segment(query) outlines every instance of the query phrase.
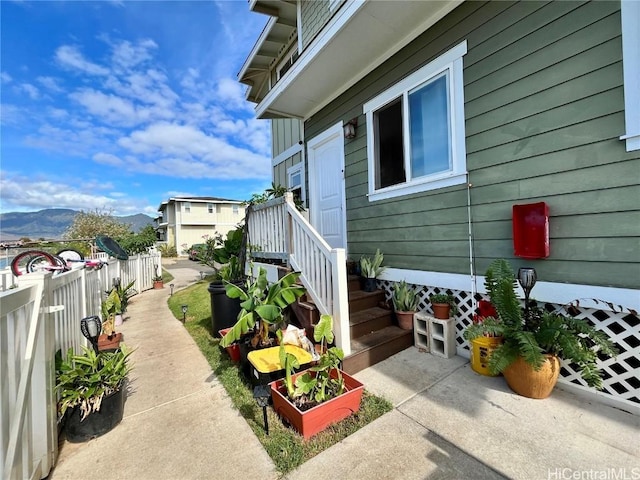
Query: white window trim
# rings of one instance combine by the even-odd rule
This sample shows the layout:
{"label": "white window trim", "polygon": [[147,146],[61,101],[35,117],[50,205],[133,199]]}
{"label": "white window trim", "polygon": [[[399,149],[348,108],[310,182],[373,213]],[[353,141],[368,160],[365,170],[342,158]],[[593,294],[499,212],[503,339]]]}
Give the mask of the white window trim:
{"label": "white window trim", "polygon": [[[466,40],[402,80],[364,105],[363,112],[366,116],[367,134],[368,180],[369,184],[368,197],[370,202],[466,183],[466,157],[464,111],[463,57],[467,52],[467,44]],[[394,99],[407,95],[409,91],[448,69],[449,79],[451,126],[452,170],[444,173],[419,178],[408,182],[375,190],[375,146],[373,113]],[[405,137],[405,142],[410,140]]]}
{"label": "white window trim", "polygon": [[621,6],[623,61],[624,95],[625,103],[625,119],[626,133],[619,138],[626,141],[626,151],[640,150],[640,91],[638,84],[640,73],[640,1],[622,0]]}
{"label": "white window trim", "polygon": [[300,190],[301,188],[301,201],[306,204],[305,180],[305,175],[304,162],[302,161],[287,169],[287,189],[291,191],[293,187],[291,184],[291,179],[293,175],[299,172],[300,173],[301,181]]}
{"label": "white window trim", "polygon": [[183,212],[186,213],[190,213],[191,209],[191,202],[183,202]]}

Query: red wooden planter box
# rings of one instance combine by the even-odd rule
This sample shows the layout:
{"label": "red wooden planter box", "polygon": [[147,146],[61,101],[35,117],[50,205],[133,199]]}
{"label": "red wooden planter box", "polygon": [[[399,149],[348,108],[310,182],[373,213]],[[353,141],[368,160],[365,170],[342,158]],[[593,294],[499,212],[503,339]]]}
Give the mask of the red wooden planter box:
{"label": "red wooden planter box", "polygon": [[[306,440],[325,429],[331,424],[339,422],[359,410],[364,388],[363,384],[346,373],[341,372],[344,379],[346,391],[342,395],[322,403],[306,411],[301,411],[288,400],[283,380],[278,380],[270,384],[273,407],[277,414],[288,421]],[[302,371],[292,376],[293,381],[306,371]],[[332,373],[333,378],[338,377],[335,369]]]}

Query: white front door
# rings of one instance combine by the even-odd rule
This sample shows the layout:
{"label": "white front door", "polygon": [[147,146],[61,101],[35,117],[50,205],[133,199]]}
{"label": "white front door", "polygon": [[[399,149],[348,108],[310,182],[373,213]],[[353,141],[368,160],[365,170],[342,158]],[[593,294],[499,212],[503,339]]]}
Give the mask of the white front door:
{"label": "white front door", "polygon": [[344,144],[342,123],[339,123],[310,140],[307,145],[310,176],[309,180],[310,190],[310,203],[311,223],[332,248],[346,248],[346,217],[344,171]]}

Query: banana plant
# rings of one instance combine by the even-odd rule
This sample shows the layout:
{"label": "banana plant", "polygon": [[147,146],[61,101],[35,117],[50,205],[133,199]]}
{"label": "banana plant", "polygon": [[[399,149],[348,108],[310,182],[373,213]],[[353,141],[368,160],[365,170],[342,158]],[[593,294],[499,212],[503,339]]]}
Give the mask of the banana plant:
{"label": "banana plant", "polygon": [[241,309],[236,323],[222,339],[220,345],[225,348],[238,340],[251,331],[255,332],[251,341],[252,346],[265,345],[268,340],[269,326],[282,322],[284,309],[293,303],[306,292],[304,287],[296,283],[300,275],[300,272],[291,272],[284,276],[276,282],[268,284],[266,269],[260,267],[258,276],[253,282],[248,281],[244,288],[238,286],[232,283],[225,282],[225,290],[228,297],[241,299]]}

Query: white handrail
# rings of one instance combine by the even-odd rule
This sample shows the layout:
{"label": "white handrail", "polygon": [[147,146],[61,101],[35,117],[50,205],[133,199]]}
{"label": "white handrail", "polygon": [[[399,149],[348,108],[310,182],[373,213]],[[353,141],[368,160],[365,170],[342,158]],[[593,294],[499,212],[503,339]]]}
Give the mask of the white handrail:
{"label": "white handrail", "polygon": [[350,343],[348,301],[345,249],[332,248],[297,210],[291,193],[287,192],[284,196],[252,207],[248,222],[249,236],[249,244],[260,252],[256,256],[288,258],[290,266],[301,273],[300,279],[321,314],[329,314],[333,316],[337,346],[343,349],[346,356],[351,352]]}

